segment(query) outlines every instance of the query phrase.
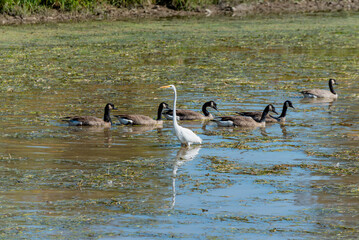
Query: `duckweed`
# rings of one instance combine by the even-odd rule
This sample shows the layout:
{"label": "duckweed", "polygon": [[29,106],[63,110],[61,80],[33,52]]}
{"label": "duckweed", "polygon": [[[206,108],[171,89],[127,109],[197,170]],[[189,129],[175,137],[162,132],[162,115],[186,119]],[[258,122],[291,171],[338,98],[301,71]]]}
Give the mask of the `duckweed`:
{"label": "duckweed", "polygon": [[[0,148],[1,238],[57,238],[61,239],[106,238],[148,238],[155,239],[172,238],[211,239],[262,238],[355,238],[359,232],[357,224],[359,209],[355,206],[358,196],[357,97],[358,67],[358,14],[321,14],[238,19],[229,17],[209,18],[114,21],[16,26],[2,27],[0,37],[0,96],[3,100],[0,111],[2,128]],[[178,85],[178,107],[199,111],[204,101],[215,100],[220,111],[217,115],[231,115],[238,111],[262,110],[270,102],[279,110],[285,100],[291,100],[297,109],[290,109],[285,125],[274,124],[262,129],[218,128],[211,122],[180,122],[183,126],[191,128],[203,138],[204,144],[197,150],[195,146],[182,151],[171,129],[172,124],[166,121],[161,129],[122,126],[114,125],[111,129],[71,128],[60,119],[72,115],[89,115],[102,117],[104,104],[111,101],[119,109],[117,113],[138,113],[154,117],[160,101],[172,103],[173,93],[159,91],[158,87],[170,83]],[[327,78],[336,78],[340,84],[337,88],[339,99],[330,103],[316,99],[303,100],[298,92],[306,88],[327,88]]]}

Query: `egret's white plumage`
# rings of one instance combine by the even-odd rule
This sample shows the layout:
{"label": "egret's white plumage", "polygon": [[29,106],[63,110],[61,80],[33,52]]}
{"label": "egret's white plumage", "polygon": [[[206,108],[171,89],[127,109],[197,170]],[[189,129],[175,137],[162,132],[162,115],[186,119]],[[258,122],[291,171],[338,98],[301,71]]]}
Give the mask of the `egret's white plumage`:
{"label": "egret's white plumage", "polygon": [[181,143],[184,145],[190,146],[192,143],[196,143],[200,144],[202,143],[202,139],[193,132],[192,130],[179,126],[177,122],[176,110],[176,106],[177,96],[176,87],[173,85],[169,85],[167,86],[163,86],[160,88],[169,88],[171,87],[174,91],[174,96],[173,111],[174,115],[172,121],[173,119],[173,125],[175,134]]}

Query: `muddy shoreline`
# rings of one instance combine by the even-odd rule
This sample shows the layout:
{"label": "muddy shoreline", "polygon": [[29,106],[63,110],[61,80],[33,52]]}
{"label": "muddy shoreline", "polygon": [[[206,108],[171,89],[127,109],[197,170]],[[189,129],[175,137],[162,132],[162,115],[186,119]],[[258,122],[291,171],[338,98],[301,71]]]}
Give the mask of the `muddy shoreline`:
{"label": "muddy shoreline", "polygon": [[192,11],[181,11],[170,9],[166,7],[157,5],[152,5],[130,9],[126,8],[118,8],[107,5],[102,5],[91,11],[69,12],[64,12],[59,10],[51,9],[46,10],[42,13],[38,13],[24,16],[19,15],[13,16],[12,15],[0,14],[0,25],[27,24],[54,22],[81,21],[92,20],[117,20],[126,19],[149,18],[183,17],[188,16],[209,16],[224,15],[241,17],[245,16],[256,15],[281,14],[302,13],[327,12],[339,12],[344,11],[351,12],[355,12],[359,11],[359,0],[341,0],[333,1],[313,0],[291,1],[264,1],[260,3],[252,3],[250,4],[244,3],[237,5],[231,5],[227,4],[215,5],[199,8]]}

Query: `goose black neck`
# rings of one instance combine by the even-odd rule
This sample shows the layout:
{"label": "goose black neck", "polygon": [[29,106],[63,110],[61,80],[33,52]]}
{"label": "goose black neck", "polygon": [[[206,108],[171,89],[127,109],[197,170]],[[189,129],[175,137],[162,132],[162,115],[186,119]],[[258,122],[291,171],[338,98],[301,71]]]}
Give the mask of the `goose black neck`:
{"label": "goose black neck", "polygon": [[164,109],[162,102],[159,106],[157,114],[157,119],[155,120],[162,120],[162,115],[163,107]]}
{"label": "goose black neck", "polygon": [[267,106],[264,110],[262,114],[261,119],[260,118],[259,123],[261,123],[265,121],[267,114],[268,116],[269,110],[269,106]]}
{"label": "goose black neck", "polygon": [[336,93],[334,89],[333,84],[331,80],[329,80],[329,86],[330,90],[333,94],[337,94]]}
{"label": "goose black neck", "polygon": [[106,105],[105,109],[104,118],[103,120],[106,122],[110,122],[112,125],[112,122],[110,116],[110,110]]}
{"label": "goose black neck", "polygon": [[284,118],[286,116],[287,110],[288,108],[287,103],[286,101],[283,105],[283,107],[281,115],[280,114],[279,118]]}
{"label": "goose black neck", "polygon": [[210,104],[206,103],[202,106],[202,112],[204,113],[204,117],[205,115],[206,117],[210,115],[210,114],[207,109],[207,108],[209,105]]}

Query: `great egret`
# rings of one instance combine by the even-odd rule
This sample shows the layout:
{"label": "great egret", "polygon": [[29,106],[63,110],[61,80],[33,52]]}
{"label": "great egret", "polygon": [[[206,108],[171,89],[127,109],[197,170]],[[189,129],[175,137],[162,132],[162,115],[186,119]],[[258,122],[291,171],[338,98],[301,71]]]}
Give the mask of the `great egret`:
{"label": "great egret", "polygon": [[329,83],[328,81],[330,91],[326,90],[318,89],[312,89],[306,90],[299,92],[301,93],[307,98],[322,98],[333,99],[337,99],[338,95],[334,90],[333,85],[333,84],[338,85],[335,79],[329,79]]}
{"label": "great egret", "polygon": [[173,114],[174,112],[173,120],[172,118],[173,122],[174,131],[177,137],[183,146],[184,145],[189,146],[193,143],[197,143],[200,144],[202,143],[202,139],[193,132],[192,130],[179,126],[177,122],[176,110],[176,106],[177,96],[176,87],[173,85],[166,85],[168,86],[163,86],[159,88],[172,88],[174,91]]}
{"label": "great egret", "polygon": [[104,118],[102,119],[92,116],[79,116],[67,117],[62,120],[65,121],[71,126],[96,126],[101,127],[99,126],[107,127],[111,127],[112,123],[110,116],[110,112],[112,109],[116,109],[112,103],[107,103],[105,107],[104,114]]}
{"label": "great egret", "polygon": [[155,120],[149,117],[144,115],[134,114],[125,114],[115,115],[119,120],[121,124],[128,125],[161,125],[163,124],[162,117],[162,113],[164,109],[168,109],[168,104],[164,102],[163,102],[159,104],[157,115],[157,119]]}

